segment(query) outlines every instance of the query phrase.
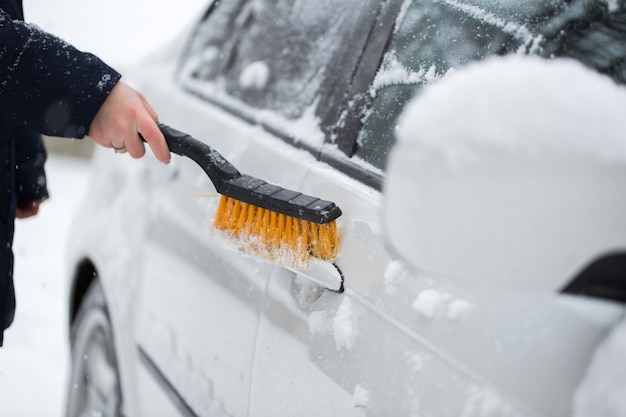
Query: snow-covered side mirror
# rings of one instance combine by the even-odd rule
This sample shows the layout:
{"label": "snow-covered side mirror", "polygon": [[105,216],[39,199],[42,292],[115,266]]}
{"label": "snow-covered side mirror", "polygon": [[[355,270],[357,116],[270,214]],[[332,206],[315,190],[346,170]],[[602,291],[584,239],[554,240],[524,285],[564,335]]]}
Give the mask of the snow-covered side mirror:
{"label": "snow-covered side mirror", "polygon": [[407,108],[401,119],[397,134],[397,143],[390,156],[385,185],[384,223],[389,243],[401,257],[420,270],[450,277],[465,284],[536,290],[559,290],[594,259],[615,252],[626,252],[626,89],[571,60],[542,60],[538,58],[512,57],[487,60],[450,74],[424,90]]}

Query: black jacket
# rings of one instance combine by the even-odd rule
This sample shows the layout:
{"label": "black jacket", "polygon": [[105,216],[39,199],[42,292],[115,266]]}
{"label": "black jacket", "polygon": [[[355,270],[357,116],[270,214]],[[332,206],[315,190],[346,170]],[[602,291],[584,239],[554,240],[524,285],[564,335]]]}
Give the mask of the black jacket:
{"label": "black jacket", "polygon": [[35,201],[48,195],[43,167],[46,156],[40,134],[78,138],[84,137],[96,113],[120,77],[118,73],[93,55],[79,51],[62,40],[32,25],[23,22],[23,12],[21,0],[0,0],[0,347],[3,340],[3,332],[13,321],[15,310],[15,299],[13,283],[13,256],[11,248],[13,238],[15,211],[17,205]]}

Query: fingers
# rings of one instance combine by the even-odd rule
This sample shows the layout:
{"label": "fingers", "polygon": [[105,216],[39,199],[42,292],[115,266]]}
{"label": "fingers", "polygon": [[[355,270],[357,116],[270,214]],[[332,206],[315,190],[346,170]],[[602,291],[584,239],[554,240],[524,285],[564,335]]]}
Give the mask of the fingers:
{"label": "fingers", "polygon": [[140,119],[137,127],[139,133],[150,147],[153,153],[158,160],[166,164],[170,162],[171,156],[169,148],[162,133],[152,117]]}
{"label": "fingers", "polygon": [[16,208],[15,217],[19,219],[25,219],[31,217],[32,217],[38,214],[39,208],[37,205],[36,207],[30,206],[26,206],[24,207],[18,207]]}
{"label": "fingers", "polygon": [[42,198],[42,199],[35,201],[22,205],[18,205],[16,208],[16,218],[21,219],[25,219],[34,216],[38,214],[40,205],[46,200]]}
{"label": "fingers", "polygon": [[117,153],[127,152],[134,158],[139,158],[145,155],[145,147],[142,137],[148,143],[157,159],[162,162],[169,163],[171,157],[169,149],[161,132],[156,124],[159,117],[143,95],[122,82],[118,82],[112,90],[94,118],[90,126],[89,134],[95,142],[105,147],[114,148]]}
{"label": "fingers", "polygon": [[124,144],[125,149],[131,157],[136,158],[142,158],[145,154],[145,149],[144,145],[139,136],[138,132],[135,131],[134,133],[130,133],[128,137],[125,139]]}

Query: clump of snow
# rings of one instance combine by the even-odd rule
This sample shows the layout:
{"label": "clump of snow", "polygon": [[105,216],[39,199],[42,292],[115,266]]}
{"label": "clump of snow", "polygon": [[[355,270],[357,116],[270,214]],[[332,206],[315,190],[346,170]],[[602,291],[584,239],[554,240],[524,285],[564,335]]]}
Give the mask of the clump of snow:
{"label": "clump of snow", "polygon": [[371,395],[370,391],[361,386],[357,384],[354,389],[353,400],[354,398],[354,408],[365,408],[369,407],[371,400]]}
{"label": "clump of snow", "polygon": [[213,223],[207,230],[207,235],[219,242],[223,248],[227,248],[240,253],[265,262],[299,270],[305,270],[309,265],[311,254],[307,251],[302,249],[302,237],[296,243],[296,247],[287,243],[280,242],[276,245],[269,244],[262,238],[253,234],[237,234],[228,230],[225,231],[217,228]]}
{"label": "clump of snow", "polygon": [[409,8],[413,2],[413,0],[404,0],[399,13],[396,19],[395,25],[394,28],[394,34],[396,34],[400,29],[402,23],[407,13]]}
{"label": "clump of snow", "polygon": [[345,297],[336,314],[333,320],[333,332],[337,349],[338,350],[344,348],[349,351],[353,348],[357,335],[357,331],[353,322],[353,311],[351,299],[347,297]]}
{"label": "clump of snow", "polygon": [[319,311],[315,311],[310,314],[308,319],[309,331],[311,335],[314,335],[321,332],[325,331],[328,326],[328,315],[326,311],[322,310]]}
{"label": "clump of snow", "polygon": [[450,320],[458,320],[467,314],[474,306],[466,300],[453,297],[450,293],[431,288],[420,291],[412,306],[414,310],[426,318],[430,319],[443,318]]}
{"label": "clump of snow", "polygon": [[471,310],[473,306],[466,300],[460,299],[456,299],[448,304],[447,309],[447,317],[453,320],[457,320],[464,316]]}
{"label": "clump of snow", "polygon": [[518,417],[519,415],[510,405],[495,392],[491,389],[486,387],[472,387],[467,400],[461,417]]}
{"label": "clump of snow", "polygon": [[249,90],[262,90],[267,86],[270,76],[270,69],[266,62],[262,61],[256,61],[247,65],[240,74],[239,80],[239,84],[242,89]]}
{"label": "clump of snow", "polygon": [[377,90],[390,85],[409,85],[425,83],[431,83],[438,78],[436,68],[433,64],[428,68],[421,67],[418,71],[411,70],[401,63],[397,58],[395,52],[391,51],[385,55],[383,62],[374,80],[370,89],[370,95],[375,96]]}
{"label": "clump of snow", "polygon": [[626,416],[626,376],[626,318],[617,325],[602,344],[597,348],[586,375],[576,392],[574,400],[574,417],[603,417]]}
{"label": "clump of snow", "polygon": [[413,309],[425,317],[431,319],[433,318],[443,309],[448,297],[448,295],[437,290],[433,289],[426,289],[420,293],[412,305]]}
{"label": "clump of snow", "polygon": [[415,373],[419,372],[424,368],[425,359],[423,355],[417,352],[406,352],[407,359],[407,363],[411,371]]}
{"label": "clump of snow", "polygon": [[385,271],[384,275],[385,291],[390,296],[396,294],[397,290],[397,286],[404,270],[403,262],[399,260],[395,260],[390,263]]}
{"label": "clump of snow", "polygon": [[620,2],[617,0],[605,0],[607,4],[608,11],[612,13],[616,12],[620,10]]}
{"label": "clump of snow", "polygon": [[311,336],[329,331],[332,331],[337,350],[345,349],[349,351],[353,348],[357,336],[356,323],[354,317],[352,303],[350,298],[345,296],[334,317],[329,317],[328,313],[324,310],[311,312],[308,319],[309,332]]}

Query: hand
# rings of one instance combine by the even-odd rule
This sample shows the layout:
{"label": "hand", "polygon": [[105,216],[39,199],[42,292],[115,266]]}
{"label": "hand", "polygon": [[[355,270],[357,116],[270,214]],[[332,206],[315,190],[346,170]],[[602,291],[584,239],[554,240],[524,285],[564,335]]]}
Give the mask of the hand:
{"label": "hand", "polygon": [[97,144],[109,148],[113,148],[118,152],[127,152],[134,158],[141,158],[145,153],[144,143],[141,137],[148,143],[157,159],[164,163],[169,163],[171,157],[169,149],[161,132],[156,124],[158,117],[143,95],[120,80],[111,91],[109,95],[97,113],[90,126],[89,135]]}
{"label": "hand", "polygon": [[46,200],[43,197],[42,199],[32,202],[16,207],[16,218],[21,219],[29,218],[38,214],[39,208],[41,204]]}

